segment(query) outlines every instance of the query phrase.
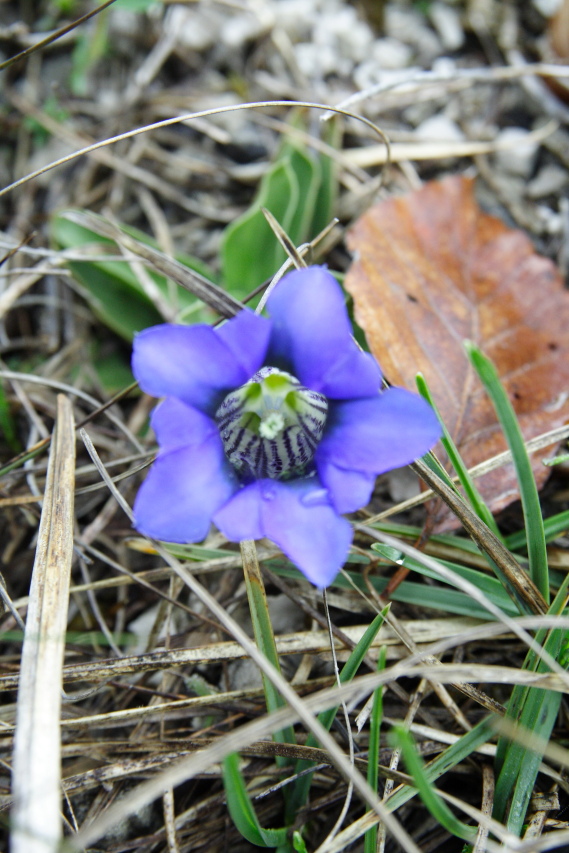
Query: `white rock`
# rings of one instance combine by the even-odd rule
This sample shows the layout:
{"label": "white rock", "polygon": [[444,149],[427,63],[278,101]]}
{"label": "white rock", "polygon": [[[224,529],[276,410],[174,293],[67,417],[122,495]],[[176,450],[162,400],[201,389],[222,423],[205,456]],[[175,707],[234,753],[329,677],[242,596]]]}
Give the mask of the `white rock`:
{"label": "white rock", "polygon": [[282,0],[274,4],[274,9],[276,24],[285,30],[293,42],[302,41],[308,41],[311,36],[313,24],[317,21],[317,17],[318,13],[315,4],[309,0]]}
{"label": "white rock", "polygon": [[296,44],[295,49],[295,56],[301,72],[309,79],[325,77],[330,74],[348,75],[352,72],[353,64],[350,60],[340,56],[332,45],[319,45],[311,42]]}
{"label": "white rock", "polygon": [[564,0],[533,0],[533,5],[543,16],[547,18],[555,14],[561,6]]}
{"label": "white rock", "polygon": [[411,61],[412,55],[412,49],[407,45],[393,38],[387,37],[386,38],[376,39],[372,47],[372,57],[382,68],[394,70],[402,69],[408,67]]}
{"label": "white rock", "polygon": [[531,173],[539,146],[539,142],[529,139],[529,131],[516,127],[510,127],[501,131],[496,138],[497,143],[506,147],[497,151],[496,161],[500,168],[509,173],[521,177],[527,177]]}
{"label": "white rock", "polygon": [[275,634],[290,633],[300,630],[304,627],[305,616],[302,610],[284,594],[279,594],[272,596],[268,596],[268,607],[272,626]]}
{"label": "white rock", "polygon": [[543,167],[539,172],[527,185],[527,194],[529,198],[535,199],[539,199],[549,195],[556,194],[565,188],[569,183],[569,175],[563,167],[554,164],[550,164]]}
{"label": "white rock", "polygon": [[332,46],[343,57],[356,62],[360,61],[369,53],[373,40],[373,35],[368,25],[358,18],[355,8],[351,6],[347,6],[333,13],[320,16],[317,21],[313,31],[313,39],[316,44]]}
{"label": "white rock", "polygon": [[[136,637],[136,643],[128,649],[130,654],[140,654],[146,651],[148,642],[155,623],[156,617],[158,613],[159,605],[156,605],[144,611],[129,623],[127,627],[128,631]],[[157,639],[163,639],[166,635],[167,624],[164,623],[161,628]],[[177,629],[174,618],[170,623],[169,629],[171,633],[176,633]]]}
{"label": "white rock", "polygon": [[385,34],[412,47],[421,61],[427,63],[434,61],[442,53],[442,46],[438,37],[426,23],[425,18],[417,11],[408,7],[402,8],[394,4],[387,4],[385,11]]}
{"label": "white rock", "polygon": [[263,20],[255,15],[247,12],[232,16],[226,20],[221,28],[220,39],[223,45],[229,48],[237,49],[263,35],[267,28],[267,22]]}
{"label": "white rock", "polygon": [[563,230],[563,218],[562,214],[552,210],[545,205],[539,205],[537,208],[537,213],[544,226],[547,233],[552,236],[557,236],[562,234]]}
{"label": "white rock", "polygon": [[437,0],[430,5],[428,13],[429,17],[439,36],[445,48],[450,51],[457,51],[464,43],[464,32],[458,10]]}
{"label": "white rock", "polygon": [[169,33],[174,33],[179,43],[189,49],[198,52],[204,52],[215,45],[219,37],[219,33],[223,20],[218,11],[212,6],[201,5],[197,7],[188,8],[177,6],[170,7],[165,20],[165,27]]}
{"label": "white rock", "polygon": [[440,113],[428,118],[419,125],[416,129],[415,134],[419,139],[427,141],[463,141],[465,137],[458,125],[449,118],[444,113]]}
{"label": "white rock", "polygon": [[227,674],[230,686],[232,690],[241,690],[259,687],[262,685],[262,678],[261,673],[258,667],[252,660],[246,659],[247,660],[232,661],[227,666]]}

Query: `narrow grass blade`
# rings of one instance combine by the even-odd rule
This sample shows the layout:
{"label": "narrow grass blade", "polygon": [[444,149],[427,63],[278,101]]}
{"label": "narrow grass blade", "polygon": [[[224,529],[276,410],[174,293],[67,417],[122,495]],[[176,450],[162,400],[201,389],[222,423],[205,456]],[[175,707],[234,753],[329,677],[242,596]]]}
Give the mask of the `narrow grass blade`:
{"label": "narrow grass blade", "polygon": [[[464,593],[441,586],[434,586],[430,587],[411,581],[404,581],[391,595],[391,600],[414,605],[444,611],[449,614],[469,616],[490,621],[493,618],[488,611]],[[361,571],[347,571],[348,578],[339,575],[332,585],[338,589],[352,589],[356,588],[365,591],[365,583],[362,578]],[[273,572],[281,577],[295,579],[301,578],[299,571],[290,564],[283,561],[271,561],[268,565]],[[381,595],[385,590],[389,582],[389,578],[383,577],[371,577],[370,580],[375,590]],[[519,615],[519,610],[511,600],[502,609],[510,615]]]}
{"label": "narrow grass blade", "polygon": [[441,417],[426,381],[423,375],[419,373],[416,377],[416,382],[419,393],[426,399],[434,410],[440,422],[443,432],[441,441],[472,507],[481,520],[487,525],[498,538],[502,538],[494,518],[468,471],[448,430]]}
{"label": "narrow grass blade", "polygon": [[308,850],[300,832],[296,831],[293,834],[293,847],[296,853],[308,853]]}
{"label": "narrow grass blade", "polygon": [[[351,653],[340,673],[340,683],[347,683],[354,677],[384,621],[387,608],[376,616]],[[296,781],[291,801],[291,807],[296,812],[305,805],[312,780],[311,774],[307,774]],[[337,715],[339,705],[319,714],[318,719],[328,731]],[[300,773],[313,766],[314,762],[307,760],[299,760],[295,767],[295,773]],[[306,742],[306,746],[318,746],[318,741],[311,733]]]}
{"label": "narrow grass blade", "polygon": [[[543,520],[546,543],[550,541],[562,534],[566,532],[569,527],[569,509]],[[517,550],[527,546],[527,535],[525,530],[520,530],[507,537],[505,541],[507,546],[511,550]]]}
{"label": "narrow grass blade", "polygon": [[[433,782],[465,759],[480,746],[492,737],[493,733],[492,717],[486,717],[453,744],[445,750],[425,767],[424,772],[426,778],[429,782]],[[417,789],[407,785],[394,792],[389,798],[386,804],[391,812],[395,811],[416,795]]]}
{"label": "narrow grass blade", "polygon": [[[471,582],[487,596],[492,602],[511,615],[518,615],[519,612],[501,583],[498,579],[478,570],[462,566],[462,565],[444,560],[436,560],[442,565],[450,569],[459,576]],[[448,583],[432,570],[410,557],[398,554],[395,548],[377,543],[372,543],[371,548],[386,558],[413,571],[441,582]]]}
{"label": "narrow grass blade", "polygon": [[287,844],[287,828],[273,829],[263,829],[260,825],[252,804],[239,768],[239,756],[234,752],[223,760],[223,778],[229,812],[236,827],[243,837],[252,844],[267,848],[276,848]]}
{"label": "narrow grass blade", "polygon": [[[526,812],[543,755],[543,750],[512,740],[503,734],[498,740],[496,764],[499,769],[495,792],[494,818],[504,821],[507,813],[507,828],[517,834],[521,834]],[[508,718],[536,737],[544,744],[548,743],[560,706],[561,694],[541,689],[516,686],[513,691],[508,706]],[[553,657],[561,660],[564,654],[564,647],[568,634],[567,630],[555,629],[548,633],[543,629],[537,633],[536,638]],[[569,575],[558,592],[549,610],[549,615],[560,615],[565,608],[569,586]],[[547,666],[530,650],[524,663],[524,668],[532,671],[543,672],[548,671]]]}
{"label": "narrow grass blade", "polygon": [[420,796],[428,810],[438,823],[453,835],[467,842],[472,842],[476,834],[476,829],[465,824],[456,818],[452,812],[436,791],[427,775],[425,766],[415,747],[414,742],[409,732],[402,727],[395,727],[391,734],[396,744],[402,751],[408,773],[413,776]]}
{"label": "narrow grass blade", "polygon": [[[383,715],[383,688],[379,688],[374,691],[373,703],[370,720],[367,781],[371,788],[377,792],[379,775],[378,769],[379,765],[380,732]],[[364,840],[364,853],[376,853],[377,843],[377,823],[366,834]],[[384,645],[379,654],[377,669],[381,671],[385,668],[386,660],[386,648]]]}
{"label": "narrow grass blade", "polygon": [[50,450],[47,477],[32,578],[19,682],[13,764],[13,798],[11,845],[12,853],[58,853],[62,836],[61,809],[61,777],[60,720],[63,662],[73,544],[74,473],[75,465],[75,435],[71,402],[60,394],[57,401],[57,417],[54,440]]}
{"label": "narrow grass blade", "polygon": [[511,451],[521,496],[528,545],[529,571],[531,578],[542,594],[546,602],[549,602],[549,580],[544,527],[538,493],[528,454],[517,418],[506,392],[500,381],[494,365],[473,345],[469,343],[466,347],[470,361],[491,399]]}

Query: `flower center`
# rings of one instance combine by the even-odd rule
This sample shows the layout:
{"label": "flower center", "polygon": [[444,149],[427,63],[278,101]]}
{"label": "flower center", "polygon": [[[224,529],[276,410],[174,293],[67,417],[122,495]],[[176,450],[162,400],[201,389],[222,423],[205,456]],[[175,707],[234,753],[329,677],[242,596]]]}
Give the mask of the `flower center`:
{"label": "flower center", "polygon": [[323,432],[329,404],[324,396],[305,387],[292,375],[273,367],[265,367],[258,371],[247,383],[226,396],[215,414],[215,420],[220,432],[226,456],[244,480],[265,478],[286,479],[304,475],[308,470]]}

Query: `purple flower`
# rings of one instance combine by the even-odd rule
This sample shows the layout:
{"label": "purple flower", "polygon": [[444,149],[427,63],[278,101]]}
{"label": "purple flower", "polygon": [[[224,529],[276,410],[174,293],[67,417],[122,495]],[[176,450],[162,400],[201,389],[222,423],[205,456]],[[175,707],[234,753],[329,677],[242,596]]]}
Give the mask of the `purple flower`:
{"label": "purple flower", "polygon": [[311,267],[290,273],[278,284],[267,303],[270,320],[245,310],[221,327],[162,325],[145,330],[134,339],[133,372],[144,392],[167,398],[154,409],[151,422],[161,449],[133,505],[136,528],[148,536],[180,544],[204,540],[213,521],[230,541],[268,537],[320,588],[331,582],[347,557],[352,537],[351,525],[341,516],[368,504],[377,474],[408,464],[426,452],[440,437],[440,427],[432,409],[421,397],[399,387],[380,391],[381,373],[375,359],[355,345],[340,286],[324,267]]}

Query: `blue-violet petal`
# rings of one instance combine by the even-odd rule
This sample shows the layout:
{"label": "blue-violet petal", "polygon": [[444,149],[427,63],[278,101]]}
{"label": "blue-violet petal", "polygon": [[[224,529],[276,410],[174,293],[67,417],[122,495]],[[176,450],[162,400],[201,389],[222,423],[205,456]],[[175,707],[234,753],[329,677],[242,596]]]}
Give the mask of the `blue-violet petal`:
{"label": "blue-violet petal", "polygon": [[138,493],[134,505],[134,525],[143,535],[167,541],[181,543],[197,542],[203,540],[208,533],[213,515],[231,496],[238,487],[235,477],[225,458],[219,436],[215,435],[201,443],[159,454]]}
{"label": "blue-violet petal", "polygon": [[353,512],[365,506],[369,503],[373,490],[376,478],[376,474],[353,470],[347,470],[336,465],[327,459],[323,459],[317,464],[318,475],[322,483],[329,493],[329,499],[338,513],[348,513]]}
{"label": "blue-violet petal", "polygon": [[336,403],[332,409],[326,431],[315,456],[317,466],[327,461],[344,468],[376,474],[409,464],[427,452],[437,441],[441,434],[441,428],[434,411],[422,397],[404,389],[393,387],[374,397]]}
{"label": "blue-violet petal", "polygon": [[285,483],[268,479],[257,481],[239,492],[215,514],[214,520],[219,529],[229,538],[235,541],[244,538],[257,538],[265,536],[275,543],[291,561],[295,563],[307,578],[318,587],[323,588],[332,582],[346,559],[352,539],[351,527],[347,521],[336,513],[318,479],[314,477]]}
{"label": "blue-violet petal", "polygon": [[[242,312],[226,325],[235,324],[223,336],[207,325],[184,326],[171,324],[165,324],[147,329],[135,337],[133,347],[132,367],[135,377],[144,391],[154,396],[174,396],[188,404],[213,415],[219,403],[228,390],[245,383],[262,364],[266,352],[271,323],[263,318],[257,318],[260,323],[250,324],[249,312]],[[236,358],[233,348],[235,338],[243,334],[242,347],[249,354],[241,361]]]}
{"label": "blue-violet petal", "polygon": [[242,367],[248,381],[258,370],[263,364],[269,343],[272,324],[270,320],[255,314],[250,309],[245,309],[216,329],[216,333],[233,354],[235,359]]}
{"label": "blue-violet petal", "polygon": [[267,308],[273,323],[269,357],[277,366],[284,365],[306,386],[332,399],[345,399],[375,394],[380,390],[381,372],[376,362],[370,355],[360,351],[352,338],[352,332],[341,289],[332,275],[323,267],[311,267],[291,272],[281,280],[269,298]]}
{"label": "blue-violet petal", "polygon": [[182,447],[201,443],[213,435],[218,435],[218,430],[214,420],[202,412],[173,397],[169,397],[159,403],[152,413],[150,422],[162,451],[177,449]]}

